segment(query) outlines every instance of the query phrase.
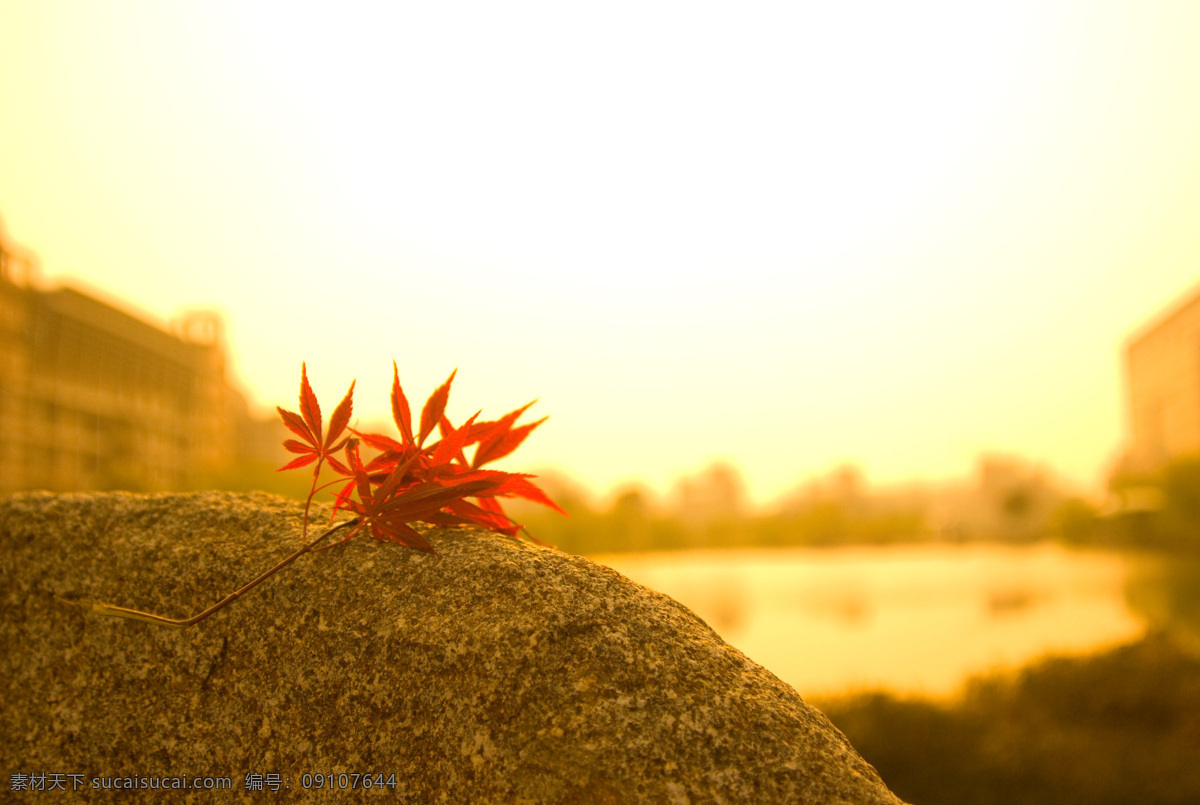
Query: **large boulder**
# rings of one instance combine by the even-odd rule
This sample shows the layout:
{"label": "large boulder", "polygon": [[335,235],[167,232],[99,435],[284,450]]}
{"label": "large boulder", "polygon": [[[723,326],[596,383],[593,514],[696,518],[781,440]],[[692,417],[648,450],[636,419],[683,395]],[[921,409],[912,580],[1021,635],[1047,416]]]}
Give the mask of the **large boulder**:
{"label": "large boulder", "polygon": [[[4,693],[0,732],[4,791],[22,785],[87,789],[90,801],[151,801],[150,785],[179,785],[179,776],[229,777],[232,791],[220,801],[258,800],[260,784],[271,801],[357,801],[375,794],[413,803],[899,803],[835,727],[784,683],[724,642],[687,608],[586,559],[469,529],[433,529],[426,533],[441,557],[360,538],[304,557],[196,627],[176,629],[93,614],[84,604],[95,601],[181,618],[199,612],[299,547],[302,506],[273,496],[212,493],[183,495],[21,493],[0,503],[0,678]],[[106,787],[116,785],[143,789],[141,797]],[[324,796],[311,793],[317,774],[323,775]],[[192,791],[188,799],[208,802],[212,794]]]}

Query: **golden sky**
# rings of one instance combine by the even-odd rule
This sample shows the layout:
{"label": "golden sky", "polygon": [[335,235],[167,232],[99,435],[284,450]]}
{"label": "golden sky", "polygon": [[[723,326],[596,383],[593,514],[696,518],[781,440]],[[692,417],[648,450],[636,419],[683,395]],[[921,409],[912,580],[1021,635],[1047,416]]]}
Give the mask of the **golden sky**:
{"label": "golden sky", "polygon": [[812,3],[305,3],[7,0],[0,7],[0,211],[9,239],[39,254],[44,283],[80,283],[161,321],[189,307],[218,307],[226,314],[237,378],[257,406],[295,403],[301,360],[329,410],[355,377],[361,416],[384,419],[393,357],[411,397],[421,400],[457,366],[450,415],[497,415],[539,396],[535,411],[552,417],[522,448],[512,469],[559,466],[598,491],[635,478],[665,491],[671,478],[721,458],[739,464],[756,499],[766,500],[839,463],[856,462],[874,483],[967,475],[980,453],[1018,453],[1084,484],[1097,484],[1120,447],[1125,422],[1120,355],[1125,338],[1200,278],[1200,2]]}

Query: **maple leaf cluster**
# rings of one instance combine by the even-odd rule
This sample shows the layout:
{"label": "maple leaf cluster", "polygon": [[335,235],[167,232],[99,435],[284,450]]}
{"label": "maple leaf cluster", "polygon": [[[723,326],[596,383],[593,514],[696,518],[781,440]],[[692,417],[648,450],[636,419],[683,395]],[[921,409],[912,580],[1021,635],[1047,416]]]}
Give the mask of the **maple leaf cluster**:
{"label": "maple leaf cluster", "polygon": [[[354,381],[330,418],[328,430],[324,430],[320,406],[307,380],[306,366],[302,364],[299,414],[276,407],[286,427],[300,439],[285,439],[284,448],[299,456],[282,467],[280,471],[313,465],[313,484],[305,504],[305,534],[312,498],[321,487],[316,486],[323,465],[347,479],[335,498],[335,512],[345,509],[358,518],[341,543],[367,530],[375,540],[392,542],[436,554],[431,544],[409,524],[417,521],[444,526],[473,524],[516,539],[523,529],[505,514],[498,498],[523,498],[567,514],[530,480],[532,475],[482,468],[487,464],[511,454],[546,417],[517,427],[516,422],[533,402],[492,421],[477,421],[480,411],[455,428],[444,415],[454,373],[430,395],[422,410],[416,432],[407,398],[400,384],[397,367],[393,361],[392,414],[401,439],[360,432],[349,426],[353,407]],[[360,443],[375,449],[379,453],[365,463],[360,456]],[[439,439],[426,447],[426,441],[437,429]],[[465,450],[473,444],[476,448],[468,461]]]}

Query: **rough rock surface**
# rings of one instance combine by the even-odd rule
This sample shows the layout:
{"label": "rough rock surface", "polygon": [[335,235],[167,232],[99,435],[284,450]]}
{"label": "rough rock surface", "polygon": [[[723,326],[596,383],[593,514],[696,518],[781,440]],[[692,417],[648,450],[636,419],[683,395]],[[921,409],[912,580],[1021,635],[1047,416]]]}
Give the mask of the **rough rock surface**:
{"label": "rough rock surface", "polygon": [[[79,774],[82,788],[102,776],[201,775],[231,777],[232,794],[190,793],[189,801],[358,801],[380,795],[404,802],[489,803],[898,803],[897,799],[823,715],[803,702],[793,689],[728,645],[684,606],[585,559],[471,530],[439,529],[429,532],[440,558],[361,537],[341,547],[306,556],[202,624],[183,630],[99,616],[72,602],[97,601],[183,618],[200,611],[298,547],[301,506],[272,496],[211,493],[187,495],[25,493],[0,502],[0,680],[4,693],[0,730],[0,791],[9,792],[13,774]],[[394,774],[395,788],[313,793],[304,790],[304,773]],[[279,794],[252,794],[245,789],[247,774],[280,774]],[[130,791],[88,791],[88,801],[139,801]]]}

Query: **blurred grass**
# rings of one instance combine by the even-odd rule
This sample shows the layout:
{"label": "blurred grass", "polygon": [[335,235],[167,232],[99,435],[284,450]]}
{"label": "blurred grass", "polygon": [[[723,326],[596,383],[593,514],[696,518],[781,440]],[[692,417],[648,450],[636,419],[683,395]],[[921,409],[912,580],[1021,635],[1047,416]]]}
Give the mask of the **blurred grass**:
{"label": "blurred grass", "polygon": [[844,733],[898,796],[915,805],[947,803],[1053,803],[1057,805],[1123,803],[1200,803],[1200,659],[1161,633],[1090,658],[1049,658],[1014,675],[994,675],[973,680],[959,702],[948,704],[876,693],[813,701]]}

